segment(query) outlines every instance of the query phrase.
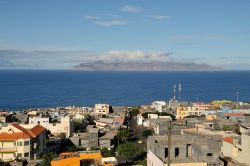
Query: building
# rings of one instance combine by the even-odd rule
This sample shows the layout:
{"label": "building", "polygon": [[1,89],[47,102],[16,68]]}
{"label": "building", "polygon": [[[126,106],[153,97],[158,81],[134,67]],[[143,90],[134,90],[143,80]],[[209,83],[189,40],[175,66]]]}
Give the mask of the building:
{"label": "building", "polygon": [[191,116],[199,116],[204,115],[205,110],[199,109],[197,107],[187,106],[179,106],[178,108],[177,106],[176,113],[176,119],[183,119],[184,117]]}
{"label": "building", "polygon": [[94,114],[95,113],[97,115],[108,115],[110,112],[110,105],[108,104],[95,104]]}
{"label": "building", "polygon": [[187,106],[190,104],[187,102],[174,100],[170,100],[168,106],[169,104],[169,108],[172,110],[176,110],[177,108],[178,107],[183,106]]}
{"label": "building", "polygon": [[176,119],[179,120],[177,119],[182,119],[187,116],[189,115],[188,112],[188,107],[184,106],[178,106],[176,110]]}
{"label": "building", "polygon": [[64,116],[60,118],[60,121],[55,122],[51,122],[49,117],[38,117],[34,116],[36,117],[29,117],[29,124],[39,124],[47,129],[52,133],[50,134],[56,135],[65,134],[65,135],[67,138],[71,136],[74,131],[74,122],[72,118],[68,116]]}
{"label": "building", "polygon": [[106,133],[102,136],[99,138],[99,147],[103,148],[107,148],[109,150],[113,149],[115,145],[115,138],[117,134],[116,132],[108,132]]}
{"label": "building", "polygon": [[98,147],[99,145],[99,140],[98,140],[100,133],[99,134],[100,129],[99,128],[95,128],[93,125],[89,125],[88,127],[87,125],[87,132],[83,133],[75,133],[72,138],[71,136],[70,139],[74,145],[75,144],[77,146],[83,147],[87,149],[90,149],[92,147]]}
{"label": "building", "polygon": [[151,107],[155,109],[155,111],[159,112],[163,112],[164,105],[165,106],[168,104],[164,101],[154,101],[151,105]]}
{"label": "building", "polygon": [[3,123],[9,123],[11,121],[12,115],[10,112],[0,112],[0,121]]}
{"label": "building", "polygon": [[142,126],[143,125],[143,121],[144,119],[141,114],[138,114],[136,117],[136,121],[138,126]]}
{"label": "building", "polygon": [[[239,130],[243,133],[241,133],[241,136],[228,137],[224,137],[223,140],[223,146],[221,147],[221,151],[224,158],[228,158],[232,159],[232,160],[242,164],[246,164],[250,165],[250,156],[249,158],[250,150],[250,136],[249,131],[244,128],[240,127],[243,128]],[[227,163],[229,162],[225,161],[223,161]]]}
{"label": "building", "polygon": [[[187,135],[176,135],[172,136],[175,139],[171,139],[170,156],[171,165],[178,166],[206,166],[208,165],[219,166],[219,154],[220,150],[218,144],[218,143],[208,141],[210,140],[198,138]],[[147,140],[147,165],[152,166],[156,165],[159,166],[163,166],[167,165],[168,161],[168,154],[169,150],[168,143],[168,135],[159,135],[157,136],[149,136]]]}
{"label": "building", "polygon": [[199,110],[208,110],[214,107],[211,106],[213,105],[203,103],[201,102],[197,102],[192,104],[193,107],[198,109]]}
{"label": "building", "polygon": [[111,128],[113,126],[114,122],[114,118],[100,118],[100,119],[96,121],[96,127],[101,128],[101,129],[104,128]]}
{"label": "building", "polygon": [[84,151],[80,152],[72,152],[64,153],[60,154],[60,157],[55,159],[51,161],[51,165],[54,166],[83,166],[87,165],[96,166],[113,166],[118,165],[118,162],[116,158],[115,157],[111,157],[103,158],[100,151]]}
{"label": "building", "polygon": [[40,125],[20,125],[16,123],[12,123],[14,124],[9,124],[1,128],[0,133],[0,159],[3,161],[10,161],[15,159],[16,157],[29,159],[34,158],[43,154],[45,149],[45,139],[46,139],[45,135],[46,129]]}
{"label": "building", "polygon": [[116,135],[117,134],[113,132],[101,133],[99,128],[95,128],[91,125],[90,124],[87,128],[87,132],[83,133],[76,133],[72,136],[74,137],[70,137],[71,142],[75,145],[79,147],[83,147],[87,149],[91,149],[91,147],[98,147],[111,149],[114,148],[115,141],[114,140]]}

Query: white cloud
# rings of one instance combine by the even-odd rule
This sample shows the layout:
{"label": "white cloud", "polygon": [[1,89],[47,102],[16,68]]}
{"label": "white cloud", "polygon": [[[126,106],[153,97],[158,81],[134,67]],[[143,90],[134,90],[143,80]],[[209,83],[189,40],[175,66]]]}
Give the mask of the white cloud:
{"label": "white cloud", "polygon": [[127,5],[125,7],[124,5],[121,9],[120,7],[120,11],[132,13],[138,13],[142,11],[142,8],[140,7],[133,6]]}
{"label": "white cloud", "polygon": [[128,22],[122,19],[121,20],[121,16],[112,14],[103,14],[99,15],[85,15],[84,18],[90,22],[97,25],[108,27],[113,26],[117,26],[126,25]]}
{"label": "white cloud", "polygon": [[159,52],[144,52],[139,50],[133,51],[126,51],[116,50],[112,50],[106,53],[102,54],[101,54],[91,59],[88,60],[92,62],[94,61],[113,62],[157,62],[168,61],[169,57],[171,53]]}
{"label": "white cloud", "polygon": [[114,26],[120,26],[125,25],[129,22],[122,20],[110,20],[106,21],[95,21],[94,23],[98,25],[107,27]]}
{"label": "white cloud", "polygon": [[170,18],[170,16],[164,15],[156,15],[151,17],[154,19],[157,20],[166,20]]}
{"label": "white cloud", "polygon": [[85,15],[84,18],[88,20],[97,20],[101,18],[102,17],[91,15]]}
{"label": "white cloud", "polygon": [[144,52],[139,50],[133,51],[112,50],[107,52],[102,53],[98,52],[93,52],[81,50],[30,50],[8,49],[0,49],[0,68],[45,68],[50,69],[55,68],[53,69],[65,68],[63,69],[70,68],[84,62],[95,62],[99,61],[106,62],[165,62],[169,60],[169,56],[171,53],[152,51],[154,52]]}

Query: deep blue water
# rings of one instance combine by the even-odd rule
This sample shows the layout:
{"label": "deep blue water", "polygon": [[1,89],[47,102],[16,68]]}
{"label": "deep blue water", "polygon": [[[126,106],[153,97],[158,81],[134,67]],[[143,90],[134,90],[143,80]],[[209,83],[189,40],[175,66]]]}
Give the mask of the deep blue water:
{"label": "deep blue water", "polygon": [[96,103],[109,103],[113,105],[135,105],[146,104],[156,100],[168,100],[172,98],[173,94],[173,84],[182,83],[182,99],[189,101],[196,101],[197,97],[201,101],[207,102],[216,99],[221,99],[236,100],[236,92],[239,92],[239,97],[240,101],[250,101],[250,71],[237,71],[215,72],[90,72],[68,71],[36,71],[0,70],[0,109],[16,109],[40,107],[49,107],[73,105],[92,106]]}

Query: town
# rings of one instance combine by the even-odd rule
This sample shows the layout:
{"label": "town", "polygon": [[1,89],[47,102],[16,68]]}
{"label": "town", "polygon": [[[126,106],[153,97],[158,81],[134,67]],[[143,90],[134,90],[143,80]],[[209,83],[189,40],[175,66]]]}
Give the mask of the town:
{"label": "town", "polygon": [[168,101],[155,101],[150,104],[132,107],[124,106],[112,106],[108,104],[95,104],[94,108],[88,107],[73,106],[41,109],[30,109],[14,112],[0,111],[1,126],[0,133],[0,157],[2,165],[26,165],[33,166],[42,165],[62,166],[71,165],[77,166],[84,165],[94,165],[111,166],[120,165],[177,166],[243,166],[250,165],[250,160],[249,156],[250,148],[250,103],[227,101],[228,100],[213,101],[209,103],[197,102],[192,103],[178,100],[174,97]]}

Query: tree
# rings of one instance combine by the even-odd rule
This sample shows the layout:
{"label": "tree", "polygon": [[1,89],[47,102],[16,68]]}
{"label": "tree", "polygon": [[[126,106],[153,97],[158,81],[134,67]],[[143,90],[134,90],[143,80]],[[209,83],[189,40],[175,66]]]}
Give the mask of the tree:
{"label": "tree", "polygon": [[94,117],[90,115],[87,115],[86,120],[89,126],[90,125],[95,125],[96,124],[94,120]]}
{"label": "tree", "polygon": [[138,115],[140,112],[138,107],[133,107],[129,112],[130,117],[134,117]]}
{"label": "tree", "polygon": [[84,125],[83,120],[75,120],[74,123],[74,130],[75,132],[79,131],[83,131]]}
{"label": "tree", "polygon": [[137,166],[138,165],[143,166],[147,166],[147,160],[139,160],[135,162]]}
{"label": "tree", "polygon": [[241,127],[237,126],[234,128],[234,132],[239,135],[241,135],[240,128]]}
{"label": "tree", "polygon": [[56,155],[58,154],[52,153],[46,153],[48,154],[44,154],[42,158],[43,160],[41,164],[41,166],[50,166],[51,161],[58,156]]}
{"label": "tree", "polygon": [[153,131],[149,129],[146,129],[145,131],[144,129],[142,133],[143,137],[147,138],[148,136],[153,135]]}
{"label": "tree", "polygon": [[121,144],[118,148],[118,154],[122,156],[126,159],[126,164],[129,161],[133,161],[133,159],[134,159],[140,155],[141,155],[142,151],[140,147],[139,148],[138,144],[130,142],[125,142],[127,143]]}
{"label": "tree", "polygon": [[223,126],[223,131],[232,131],[233,130],[231,126]]}
{"label": "tree", "polygon": [[117,136],[118,136],[118,139],[120,139],[124,142],[128,139],[130,135],[130,131],[127,129],[120,129]]}
{"label": "tree", "polygon": [[106,148],[102,148],[101,151],[102,156],[105,157],[113,157],[114,155],[111,151]]}

